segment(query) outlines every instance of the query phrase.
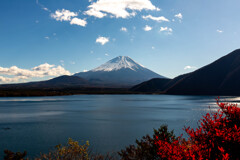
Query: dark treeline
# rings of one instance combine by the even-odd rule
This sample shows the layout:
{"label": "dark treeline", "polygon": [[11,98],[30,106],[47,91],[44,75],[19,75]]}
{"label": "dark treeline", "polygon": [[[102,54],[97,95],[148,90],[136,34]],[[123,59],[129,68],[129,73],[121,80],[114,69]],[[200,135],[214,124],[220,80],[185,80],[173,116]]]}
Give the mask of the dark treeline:
{"label": "dark treeline", "polygon": [[27,89],[20,88],[22,89],[17,89],[11,88],[13,89],[0,89],[0,97],[14,97],[33,96],[58,96],[67,95],[86,94],[136,94],[136,92],[129,91],[127,88],[63,88],[45,89],[39,89],[41,88],[35,89],[31,89],[25,88]]}

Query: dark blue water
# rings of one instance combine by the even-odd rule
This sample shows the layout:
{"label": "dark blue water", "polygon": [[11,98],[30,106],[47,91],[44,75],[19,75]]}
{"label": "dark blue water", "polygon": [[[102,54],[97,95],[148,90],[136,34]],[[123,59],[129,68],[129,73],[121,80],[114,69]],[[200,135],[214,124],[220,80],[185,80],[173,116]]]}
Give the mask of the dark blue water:
{"label": "dark blue water", "polygon": [[[22,151],[27,150],[30,156],[39,155],[40,152],[44,153],[58,144],[65,144],[69,137],[82,142],[89,140],[90,144],[94,151],[103,153],[107,152],[118,151],[126,146],[135,142],[135,139],[140,138],[145,135],[153,133],[153,128],[157,128],[163,124],[168,124],[170,129],[174,129],[176,134],[179,135],[183,132],[182,128],[185,126],[197,127],[197,121],[207,112],[209,112],[209,106],[216,110],[215,97],[211,96],[180,96],[158,95],[77,95],[75,96],[49,97],[13,98],[0,98],[0,156],[2,157],[4,148],[14,151]],[[225,100],[238,100],[234,97],[224,97]]]}

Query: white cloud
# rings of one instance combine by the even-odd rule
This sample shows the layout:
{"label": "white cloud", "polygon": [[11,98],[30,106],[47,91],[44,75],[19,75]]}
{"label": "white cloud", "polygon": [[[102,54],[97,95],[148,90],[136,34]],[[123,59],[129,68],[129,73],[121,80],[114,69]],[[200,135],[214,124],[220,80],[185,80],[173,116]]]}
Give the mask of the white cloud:
{"label": "white cloud", "polygon": [[152,27],[151,27],[147,25],[144,27],[145,32],[146,31],[148,31],[152,30]]}
{"label": "white cloud", "polygon": [[150,0],[98,0],[87,7],[90,9],[86,11],[83,13],[90,16],[94,16],[98,18],[102,18],[110,14],[110,16],[118,18],[125,18],[136,15],[136,12],[134,11],[149,10],[154,10],[159,11],[160,9],[153,5]]}
{"label": "white cloud", "polygon": [[179,13],[174,16],[175,17],[181,19],[183,19],[183,17],[181,13]]}
{"label": "white cloud", "polygon": [[164,22],[169,22],[169,20],[163,16],[157,17],[155,17],[151,15],[146,15],[148,16],[142,16],[142,18],[146,20],[150,19],[156,21],[161,22],[166,21]]}
{"label": "white cloud", "polygon": [[37,66],[30,69],[23,69],[16,67],[18,66],[13,66],[9,68],[6,68],[0,67],[0,75],[15,76],[10,78],[8,77],[6,77],[0,76],[0,82],[6,83],[11,82],[17,82],[18,80],[25,79],[25,80],[30,78],[37,77],[54,76],[67,75],[71,75],[71,73],[63,68],[64,67],[60,66],[51,65],[47,63]]}
{"label": "white cloud", "polygon": [[[32,68],[33,71],[46,71],[55,66],[53,65],[51,65],[47,63],[43,63],[45,64],[42,64],[38,66]],[[17,68],[16,65],[15,67]]]}
{"label": "white cloud", "polygon": [[83,72],[88,72],[88,70],[84,69]]}
{"label": "white cloud", "polygon": [[75,18],[72,19],[70,23],[72,25],[73,24],[85,27],[87,25],[87,21],[84,19],[80,19],[75,17]]}
{"label": "white cloud", "polygon": [[48,40],[51,38],[47,36],[43,37]]}
{"label": "white cloud", "polygon": [[198,67],[192,66],[186,66],[185,65],[184,70],[192,69],[196,69]]}
{"label": "white cloud", "polygon": [[172,34],[173,31],[172,28],[165,27],[161,27],[160,30],[160,32],[166,32],[168,34]]}
{"label": "white cloud", "polygon": [[152,47],[153,51],[155,48],[153,45]]}
{"label": "white cloud", "polygon": [[77,25],[85,27],[87,25],[87,21],[84,19],[77,18],[76,16],[78,16],[78,13],[69,11],[70,10],[61,9],[63,10],[56,10],[54,14],[53,12],[51,15],[51,17],[58,21],[70,21],[70,24],[73,25]]}
{"label": "white cloud", "polygon": [[95,9],[91,9],[89,10],[84,12],[85,15],[94,16],[98,18],[102,18],[106,16],[108,14],[103,13],[99,11],[93,10]]}
{"label": "white cloud", "polygon": [[28,77],[22,76],[14,77],[12,78],[0,76],[0,83],[7,83],[18,82],[19,80],[23,80],[28,79]]}
{"label": "white cloud", "polygon": [[215,30],[219,33],[223,33],[223,31],[218,29],[219,30]]}
{"label": "white cloud", "polygon": [[125,27],[123,27],[119,30],[126,32],[127,32],[127,28]]}
{"label": "white cloud", "polygon": [[105,45],[108,41],[109,43],[109,38],[105,37],[100,37],[102,36],[98,37],[96,40],[96,43],[100,43],[101,45]]}
{"label": "white cloud", "polygon": [[78,14],[74,12],[72,12],[68,10],[63,9],[61,10],[56,10],[55,13],[50,14],[52,15],[50,16],[58,21],[71,21],[71,18],[74,17],[78,16]]}
{"label": "white cloud", "polygon": [[106,52],[105,56],[109,56],[108,52],[107,54]]}
{"label": "white cloud", "polygon": [[168,29],[168,27],[161,27],[160,29],[160,33],[162,31],[167,31]]}

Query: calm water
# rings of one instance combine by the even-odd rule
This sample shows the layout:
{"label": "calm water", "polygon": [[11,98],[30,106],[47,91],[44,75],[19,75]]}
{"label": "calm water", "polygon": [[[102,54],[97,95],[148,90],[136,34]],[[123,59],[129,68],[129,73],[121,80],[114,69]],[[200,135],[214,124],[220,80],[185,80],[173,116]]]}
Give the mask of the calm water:
{"label": "calm water", "polygon": [[[139,138],[147,134],[153,134],[153,128],[157,128],[163,124],[168,124],[170,129],[174,129],[176,134],[181,134],[185,125],[195,127],[197,126],[197,121],[208,111],[210,105],[212,110],[216,110],[215,97],[211,96],[180,96],[158,95],[77,95],[75,96],[49,97],[13,98],[0,98],[0,156],[3,157],[3,150],[7,148],[14,151],[22,151],[27,150],[29,156],[37,155],[41,152],[46,152],[58,144],[65,144],[69,137],[79,141],[84,141],[89,140],[91,145],[95,151],[103,153],[113,151],[117,151],[126,146],[134,143],[136,138]],[[223,97],[223,99],[236,102],[240,99],[236,97]]]}

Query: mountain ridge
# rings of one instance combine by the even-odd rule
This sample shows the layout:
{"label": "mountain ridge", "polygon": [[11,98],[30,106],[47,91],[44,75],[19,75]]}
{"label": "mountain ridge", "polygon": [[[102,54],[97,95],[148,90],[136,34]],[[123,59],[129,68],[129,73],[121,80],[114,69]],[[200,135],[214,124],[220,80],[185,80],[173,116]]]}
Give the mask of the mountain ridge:
{"label": "mountain ridge", "polygon": [[[168,94],[185,95],[240,95],[240,82],[239,84],[240,76],[240,49],[237,49],[226,55],[209,64],[198,69],[196,71],[181,75],[176,77],[160,88],[162,88],[161,92]],[[149,89],[144,91],[146,92],[149,90],[154,90],[154,93],[158,91],[153,89],[159,87],[156,82],[154,87],[149,81],[143,83],[147,86],[142,86],[142,88],[147,88]],[[157,81],[162,81],[160,79],[156,80]],[[152,85],[150,88],[150,84]]]}
{"label": "mountain ridge", "polygon": [[142,65],[139,64],[127,56],[119,56],[115,58],[110,60],[96,68],[91,70],[87,72],[81,72],[74,74],[74,76],[78,76],[89,81],[93,80],[91,79],[96,79],[100,82],[101,80],[102,85],[107,86],[114,86],[129,87],[153,78],[166,78],[146,68]]}
{"label": "mountain ridge", "polygon": [[[230,53],[203,67],[196,70],[196,71],[181,75],[178,76],[173,79],[169,79],[159,75],[138,64],[129,57],[115,57],[118,59],[113,59],[102,65],[94,69],[87,72],[80,72],[82,76],[64,76],[56,77],[52,79],[44,81],[24,83],[20,84],[8,84],[0,85],[0,95],[6,96],[31,95],[39,95],[39,93],[50,95],[79,94],[103,94],[107,93],[112,94],[129,94],[148,93],[152,94],[156,93],[161,94],[190,95],[240,95],[240,48]],[[160,78],[155,78],[141,82],[144,79],[150,78],[149,74],[153,76],[157,76]],[[132,85],[138,82],[140,82],[136,85]],[[132,79],[131,83],[128,82]]]}
{"label": "mountain ridge", "polygon": [[[240,49],[237,49],[226,55],[207,65],[183,77],[183,79],[167,90],[166,93],[173,94],[195,94],[206,94],[204,93],[213,94],[217,94],[217,93],[221,94],[232,92],[236,92],[235,90],[240,87],[239,83],[235,82],[238,81],[240,77],[240,76],[238,76],[239,78],[234,78],[233,79],[232,74],[239,75],[240,73]],[[234,81],[235,85],[234,86],[230,83],[227,81],[232,81],[232,84]],[[225,86],[229,86],[231,88],[223,87]]]}

